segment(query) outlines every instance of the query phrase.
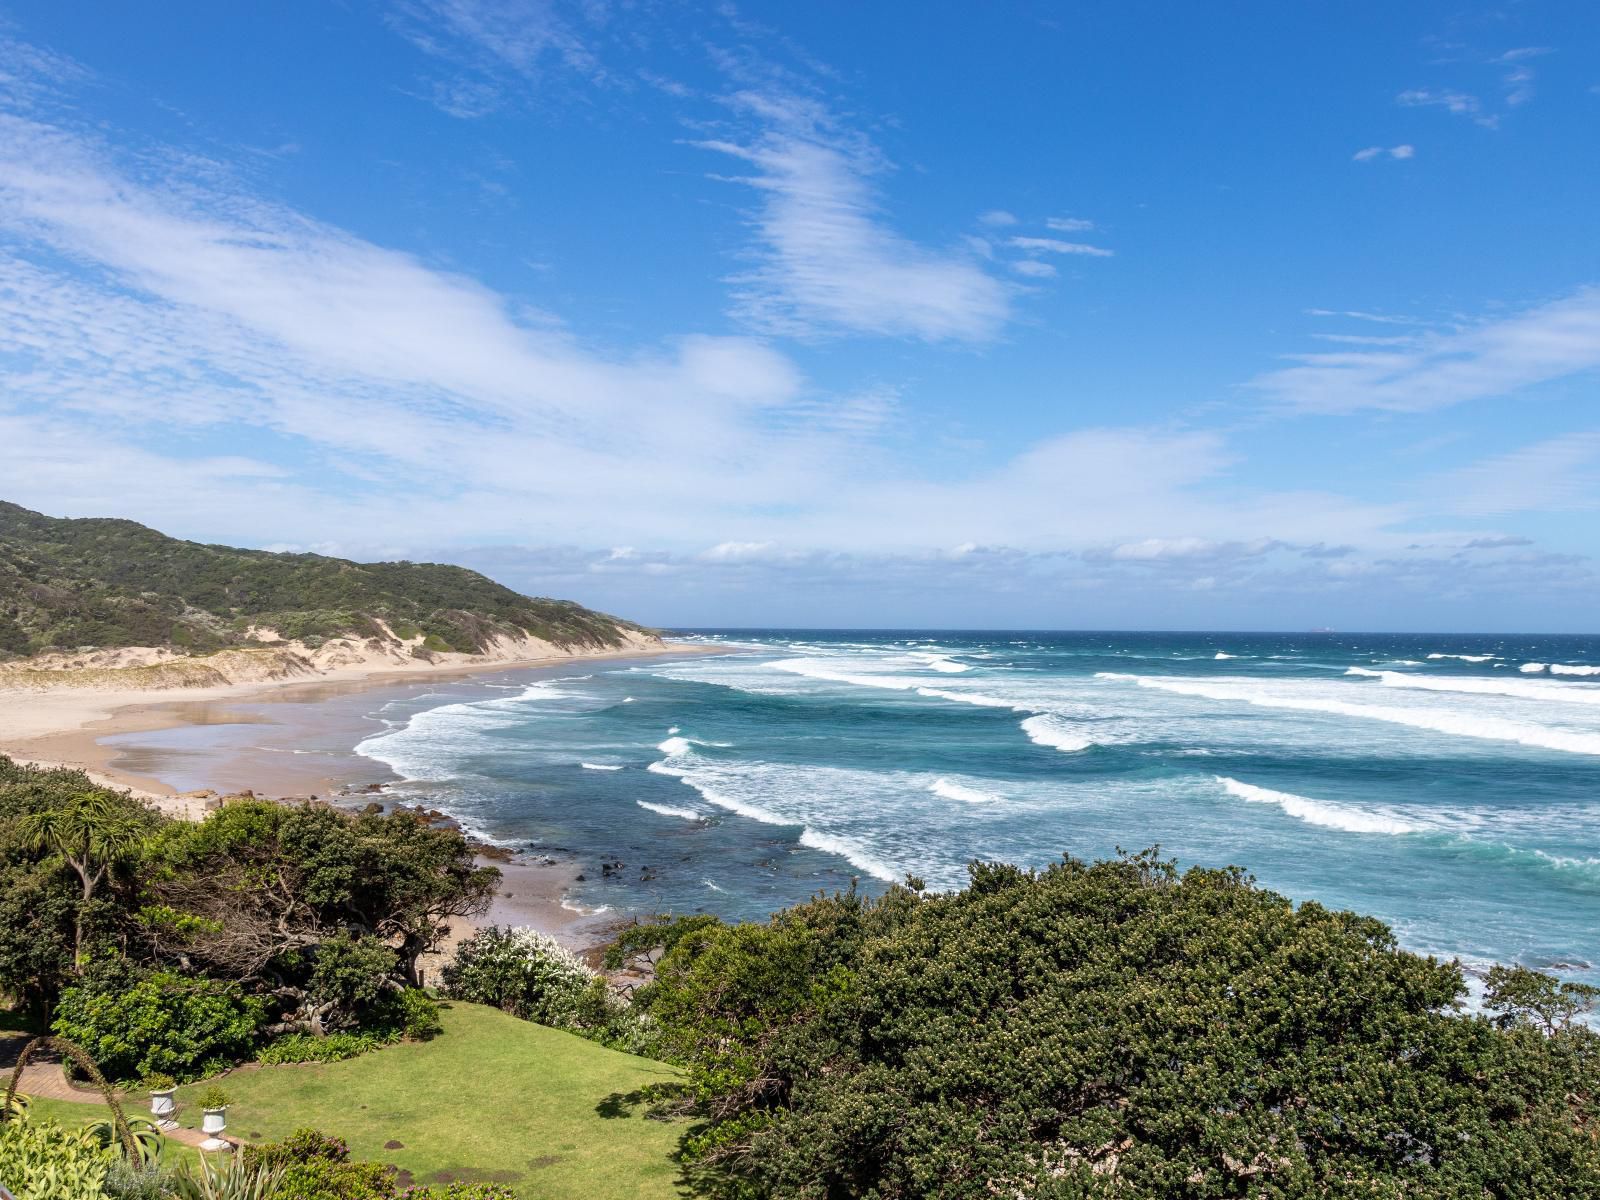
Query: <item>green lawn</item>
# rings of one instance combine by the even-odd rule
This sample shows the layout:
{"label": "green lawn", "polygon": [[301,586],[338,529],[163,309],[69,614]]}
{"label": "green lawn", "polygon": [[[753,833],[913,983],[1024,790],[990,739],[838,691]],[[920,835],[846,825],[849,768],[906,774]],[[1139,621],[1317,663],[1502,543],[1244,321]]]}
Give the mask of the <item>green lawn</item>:
{"label": "green lawn", "polygon": [[[228,1134],[254,1141],[277,1139],[306,1124],[348,1140],[352,1158],[392,1163],[418,1184],[461,1179],[508,1182],[527,1200],[678,1197],[677,1168],[670,1158],[684,1125],[646,1120],[638,1109],[620,1105],[621,1115],[602,1116],[598,1110],[610,1096],[674,1077],[672,1067],[609,1050],[573,1035],[522,1021],[482,1006],[453,1002],[442,1011],[445,1033],[429,1042],[402,1044],[344,1062],[241,1069],[217,1080],[229,1095]],[[179,1089],[180,1118],[186,1126],[199,1123],[197,1100],[204,1083]]]}

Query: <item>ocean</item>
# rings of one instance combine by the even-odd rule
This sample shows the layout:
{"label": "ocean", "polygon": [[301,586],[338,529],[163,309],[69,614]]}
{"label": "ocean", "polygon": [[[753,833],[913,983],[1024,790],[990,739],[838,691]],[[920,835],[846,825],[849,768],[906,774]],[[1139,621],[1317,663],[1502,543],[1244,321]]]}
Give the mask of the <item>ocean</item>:
{"label": "ocean", "polygon": [[701,630],[682,635],[724,654],[582,667],[531,683],[510,680],[392,701],[371,715],[384,726],[356,748],[406,779],[401,786],[494,841],[578,858],[585,871],[575,901],[591,908],[758,918],[817,893],[855,885],[872,892],[913,873],[935,889],[959,888],[973,859],[1043,866],[1065,855],[1088,859],[1154,846],[1183,865],[1238,865],[1275,892],[1381,917],[1406,948],[1461,959],[1472,974],[1499,960],[1600,984],[1600,637],[1455,635]]}

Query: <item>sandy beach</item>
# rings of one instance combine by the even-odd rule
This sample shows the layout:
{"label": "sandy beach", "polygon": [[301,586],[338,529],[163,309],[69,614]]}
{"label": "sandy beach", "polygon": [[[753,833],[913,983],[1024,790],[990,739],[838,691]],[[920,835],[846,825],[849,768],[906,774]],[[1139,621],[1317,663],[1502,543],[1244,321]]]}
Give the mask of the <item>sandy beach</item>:
{"label": "sandy beach", "polygon": [[[0,752],[18,761],[82,769],[105,785],[129,789],[172,817],[201,819],[212,796],[246,791],[276,799],[321,799],[354,807],[386,800],[380,788],[395,778],[382,765],[355,754],[351,748],[373,729],[369,712],[389,699],[414,696],[441,682],[470,684],[478,679],[531,680],[578,665],[720,652],[699,646],[669,645],[524,660],[463,663],[410,669],[351,667],[332,670],[318,678],[185,689],[0,691]],[[562,904],[581,868],[574,861],[520,854],[483,859],[502,871],[502,885],[489,911],[475,922],[460,922],[445,948],[478,924],[533,926],[579,949],[596,943],[612,918]]]}

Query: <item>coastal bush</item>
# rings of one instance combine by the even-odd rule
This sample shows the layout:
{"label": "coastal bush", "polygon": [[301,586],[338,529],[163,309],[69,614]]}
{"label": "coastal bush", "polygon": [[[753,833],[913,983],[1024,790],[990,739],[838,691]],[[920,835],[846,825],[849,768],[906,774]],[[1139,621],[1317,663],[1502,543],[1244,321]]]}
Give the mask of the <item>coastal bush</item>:
{"label": "coastal bush", "polygon": [[111,1079],[131,1080],[162,1072],[185,1081],[218,1071],[249,1055],[265,1006],[235,983],[183,975],[168,970],[145,971],[120,959],[91,966],[79,982],[63,991],[52,1027],[55,1033],[80,1045]]}
{"label": "coastal bush", "polygon": [[682,1157],[690,1181],[716,1198],[873,1196],[883,1200],[1109,1196],[1142,1198],[1388,1196],[1428,1199],[1594,1196],[1600,1165],[1600,1037],[1575,1020],[1545,1033],[1536,1017],[1507,1023],[1453,1011],[1464,990],[1459,967],[1400,951],[1382,922],[1308,903],[1296,907],[1234,869],[1185,872],[1147,852],[1089,865],[1069,858],[1043,872],[974,863],[966,890],[933,896],[897,886],[875,901],[852,894],[819,898],[758,925],[707,927],[678,940],[638,998],[658,1020],[667,1051],[683,1065],[699,1127],[683,1140]]}

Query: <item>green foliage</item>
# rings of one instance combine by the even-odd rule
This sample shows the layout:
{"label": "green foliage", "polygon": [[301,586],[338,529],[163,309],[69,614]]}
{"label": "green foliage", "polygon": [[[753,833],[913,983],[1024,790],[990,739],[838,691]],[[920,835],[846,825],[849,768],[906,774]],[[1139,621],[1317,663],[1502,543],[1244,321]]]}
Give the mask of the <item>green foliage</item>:
{"label": "green foliage", "polygon": [[396,1193],[396,1200],[518,1200],[518,1194],[507,1186],[494,1183],[467,1183],[458,1181],[442,1185],[408,1187]]}
{"label": "green foliage", "polygon": [[226,1108],[231,1103],[231,1098],[227,1092],[218,1085],[213,1084],[207,1087],[201,1094],[198,1102],[203,1110],[214,1110]]}
{"label": "green foliage", "polygon": [[1486,983],[1486,1008],[1498,1014],[1497,1023],[1504,1027],[1529,1025],[1551,1035],[1570,1029],[1581,1016],[1593,1010],[1600,997],[1600,987],[1574,982],[1563,982],[1521,966],[1496,965],[1490,968]]}
{"label": "green foliage", "polygon": [[153,1072],[143,1078],[141,1085],[146,1091],[165,1091],[176,1087],[179,1081],[170,1074],[163,1072]]}
{"label": "green foliage", "polygon": [[414,1041],[426,1041],[442,1032],[443,1027],[439,1014],[439,1005],[421,988],[406,988],[400,994],[396,1003],[395,1017],[405,1038]]}
{"label": "green foliage", "polygon": [[313,1000],[333,1004],[352,1013],[368,1009],[387,991],[397,959],[392,949],[371,934],[353,938],[347,931],[341,930],[319,942],[314,956],[309,989]]}
{"label": "green foliage", "polygon": [[271,1042],[258,1053],[256,1061],[264,1065],[274,1065],[317,1062],[338,1062],[370,1052],[391,1043],[392,1039],[376,1033],[340,1031],[321,1036],[302,1033],[286,1035]]}
{"label": "green foliage", "polygon": [[284,1169],[281,1195],[287,1200],[391,1200],[394,1195],[394,1178],[392,1169],[382,1164],[366,1162],[334,1162],[323,1159],[315,1159]]}
{"label": "green foliage", "polygon": [[475,864],[473,851],[460,831],[430,827],[409,813],[348,813],[326,807],[289,807],[256,801],[225,806],[197,825],[170,825],[152,847],[149,889],[171,907],[213,923],[180,931],[146,927],[157,954],[182,959],[215,973],[243,979],[271,976],[275,996],[291,1002],[281,1031],[326,1032],[406,1018],[387,1015],[398,988],[417,983],[417,959],[438,942],[455,918],[485,909],[500,873]]}
{"label": "green foliage", "polygon": [[719,924],[718,919],[708,913],[679,917],[658,916],[649,920],[639,921],[624,929],[605,950],[604,967],[610,971],[653,968],[661,956],[672,949],[685,938]]}
{"label": "green foliage", "polygon": [[118,961],[93,967],[78,984],[64,990],[52,1027],[55,1033],[80,1045],[111,1079],[134,1080],[158,1071],[185,1080],[208,1074],[248,1055],[264,1013],[262,1003],[233,983],[178,974],[172,971],[145,972]]}
{"label": "green foliage", "polygon": [[495,637],[531,634],[563,645],[618,646],[625,631],[639,628],[569,602],[525,597],[463,567],[405,562],[365,564],[310,554],[279,554],[178,541],[130,521],[103,519],[62,520],[0,501],[0,654],[89,646],[171,646],[200,654],[247,642],[245,630],[252,625],[276,628],[286,637],[315,641],[341,635],[365,638],[379,634],[378,619],[413,638],[418,631],[457,649],[484,649]]}
{"label": "green foliage", "polygon": [[243,1147],[244,1163],[254,1168],[274,1169],[321,1160],[340,1164],[349,1160],[349,1146],[344,1140],[323,1133],[313,1127],[306,1126],[298,1128],[280,1141]]}
{"label": "green foliage", "polygon": [[104,1182],[116,1155],[85,1128],[69,1129],[54,1121],[15,1116],[0,1125],[0,1180],[21,1200],[98,1200],[105,1195]]}
{"label": "green foliage", "polygon": [[1451,1012],[1463,989],[1459,968],[1399,951],[1381,922],[1262,892],[1238,871],[1176,870],[1148,853],[1090,865],[1069,859],[1041,873],[976,863],[966,891],[925,897],[899,887],[874,902],[852,895],[819,898],[757,926],[710,928],[682,938],[638,997],[660,1021],[671,1053],[683,1062],[703,1124],[683,1145],[688,1177],[712,1197],[878,1198],[1157,1197],[1592,1197],[1600,1166],[1600,1037],[1574,1023],[1549,1037],[1521,1019],[1508,1028]]}

